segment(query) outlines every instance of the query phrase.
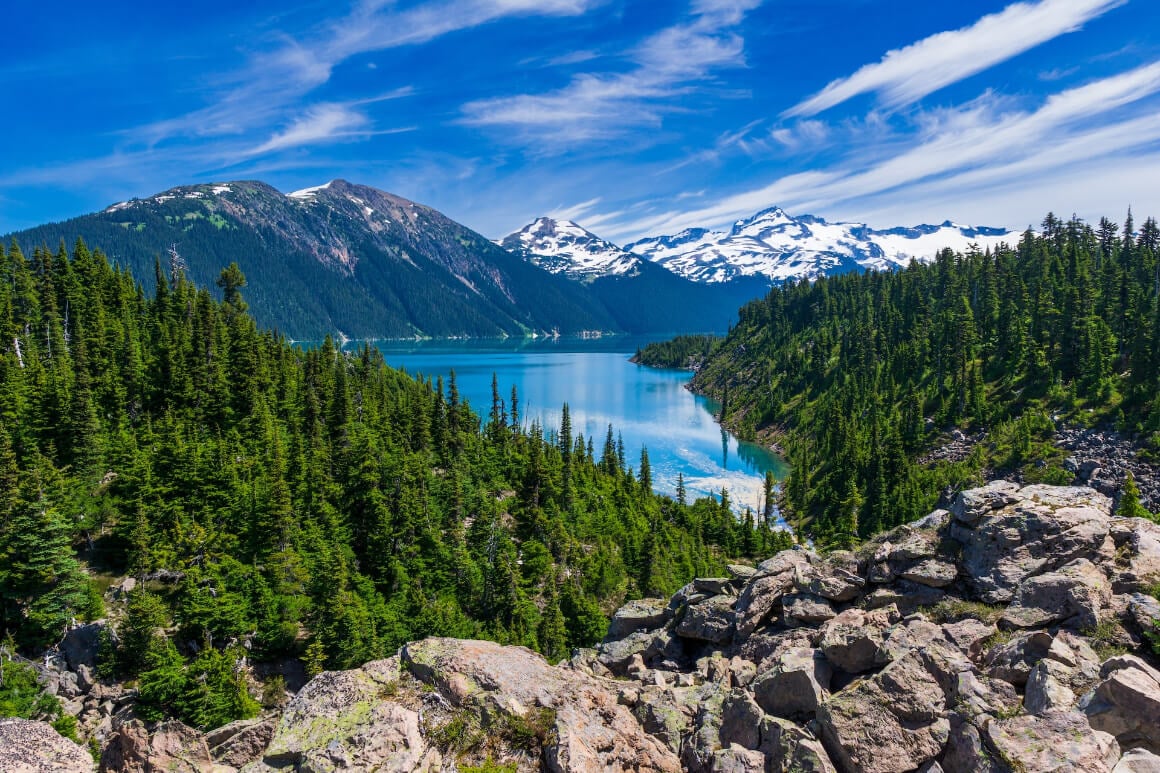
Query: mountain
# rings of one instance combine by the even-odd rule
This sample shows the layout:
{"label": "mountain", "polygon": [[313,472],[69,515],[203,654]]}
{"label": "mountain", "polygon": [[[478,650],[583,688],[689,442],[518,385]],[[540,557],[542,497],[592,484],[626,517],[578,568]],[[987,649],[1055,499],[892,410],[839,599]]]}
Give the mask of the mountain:
{"label": "mountain", "polygon": [[435,210],[373,188],[337,180],[286,195],[259,181],[183,186],[150,197],[117,203],[103,211],[9,235],[28,249],[41,245],[73,244],[77,238],[102,246],[111,258],[148,284],[155,277],[154,260],[175,244],[191,281],[212,286],[222,268],[236,260],[249,281],[245,293],[256,320],[296,339],[315,339],[336,332],[352,337],[475,337],[621,330],[612,317],[581,285],[537,268]]}
{"label": "mountain", "polygon": [[930,261],[939,250],[947,247],[963,253],[974,243],[981,249],[1018,241],[1018,235],[1004,229],[963,227],[947,221],[939,225],[922,225],[911,228],[873,229],[861,223],[831,223],[810,215],[793,217],[776,206],[736,222],[728,233],[692,228],[675,235],[646,238],[626,245],[625,250],[644,257],[696,282],[723,283],[742,277],[762,277],[774,283],[796,278],[814,278],[868,269],[891,269],[907,265],[911,260]]}
{"label": "mountain", "polygon": [[552,273],[561,274],[583,281],[608,276],[637,276],[643,263],[641,258],[599,237],[571,221],[540,217],[530,224],[499,241],[500,246],[522,256]]}
{"label": "mountain", "polygon": [[735,321],[737,307],[767,292],[768,282],[761,278],[740,277],[735,281],[711,284],[696,282],[629,252],[601,238],[572,221],[543,217],[500,240],[499,245],[541,268],[584,285],[623,330],[633,333],[660,332],[724,332]]}

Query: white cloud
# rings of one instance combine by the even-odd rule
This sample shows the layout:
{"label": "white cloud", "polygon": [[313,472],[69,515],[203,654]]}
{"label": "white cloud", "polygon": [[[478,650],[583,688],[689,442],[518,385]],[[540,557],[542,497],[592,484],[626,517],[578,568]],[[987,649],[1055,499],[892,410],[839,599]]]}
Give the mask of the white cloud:
{"label": "white cloud", "polygon": [[617,135],[627,128],[660,126],[663,114],[675,108],[664,103],[666,99],[688,92],[717,68],[744,66],[744,40],[731,31],[760,0],[700,0],[692,5],[694,17],[686,23],[666,28],[645,39],[629,56],[634,66],[626,72],[577,74],[565,87],[547,93],[525,94],[473,101],[464,105],[462,122],[468,125],[516,128],[518,140],[560,146]]}
{"label": "white cloud", "polygon": [[254,149],[251,153],[258,154],[311,144],[344,136],[350,136],[365,128],[369,122],[366,116],[345,106],[325,104],[314,107],[304,116],[296,120],[286,129],[273,135],[269,140]]}
{"label": "white cloud", "polygon": [[[216,85],[217,94],[206,107],[126,132],[132,142],[151,147],[171,140],[231,136],[271,130],[291,119],[305,97],[331,79],[334,68],[355,56],[398,47],[425,43],[442,36],[515,16],[563,16],[583,14],[607,0],[445,0],[400,10],[387,0],[363,0],[348,15],[297,38],[282,35],[273,39],[269,48],[255,52],[244,67],[221,78]],[[256,148],[270,153],[295,145],[308,144],[313,137],[323,141],[334,135],[321,130],[329,122],[340,121],[349,127],[355,119],[351,111],[341,118],[336,110],[316,108],[317,115],[293,118],[297,121],[313,122],[313,129],[305,124],[280,141],[277,134]],[[408,89],[395,89],[382,99],[409,95]]]}
{"label": "white cloud", "polygon": [[558,220],[578,221],[600,204],[601,198],[597,197],[571,206],[558,208],[548,213],[548,217]]}
{"label": "white cloud", "polygon": [[[873,163],[859,165],[859,158],[873,152],[880,143],[870,139],[869,148],[853,146],[848,155],[828,167],[787,175],[767,185],[728,196],[709,206],[690,211],[675,210],[617,225],[609,233],[617,237],[674,232],[690,227],[722,225],[776,203],[792,211],[826,214],[887,207],[917,211],[933,202],[969,202],[976,198],[990,198],[996,190],[1006,190],[1012,196],[1032,181],[1066,178],[1072,170],[1090,167],[1085,179],[1095,179],[1101,168],[1122,169],[1124,160],[1152,153],[1160,142],[1160,122],[1155,121],[1156,97],[1160,92],[1160,61],[1052,95],[1037,110],[1021,111],[1010,108],[1007,100],[991,93],[958,108],[929,114],[905,148]],[[961,215],[945,211],[941,217]],[[1025,193],[1024,201],[1035,200]]]}
{"label": "white cloud", "polygon": [[1010,5],[1001,12],[985,16],[971,26],[936,34],[904,48],[890,51],[877,63],[866,65],[850,76],[833,81],[817,94],[785,111],[784,117],[812,116],[861,94],[876,93],[885,108],[896,108],[913,102],[948,85],[980,72],[1061,35],[1078,30],[1087,22],[1127,2],[1127,0],[1041,0],[1035,3],[1022,2]]}

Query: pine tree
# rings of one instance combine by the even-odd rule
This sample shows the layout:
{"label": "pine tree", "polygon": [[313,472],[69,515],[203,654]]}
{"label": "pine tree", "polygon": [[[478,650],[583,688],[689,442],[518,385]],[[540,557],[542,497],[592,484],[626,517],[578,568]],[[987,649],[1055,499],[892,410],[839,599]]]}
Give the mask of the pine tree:
{"label": "pine tree", "polygon": [[652,483],[651,468],[647,447],[642,447],[640,459],[639,482],[642,494],[649,497],[652,493]]}
{"label": "pine tree", "polygon": [[551,581],[547,583],[547,595],[537,634],[540,650],[550,662],[556,662],[568,655],[566,622],[560,607],[557,590],[558,578],[554,571]]}
{"label": "pine tree", "polygon": [[1140,504],[1140,492],[1131,471],[1127,471],[1116,508],[1116,516],[1128,518],[1144,518],[1155,520],[1155,516]]}

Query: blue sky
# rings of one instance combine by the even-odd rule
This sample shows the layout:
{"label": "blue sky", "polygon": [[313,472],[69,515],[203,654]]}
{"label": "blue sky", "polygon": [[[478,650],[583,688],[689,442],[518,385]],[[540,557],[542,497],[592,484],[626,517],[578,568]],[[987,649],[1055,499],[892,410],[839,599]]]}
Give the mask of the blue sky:
{"label": "blue sky", "polygon": [[127,3],[15,3],[7,11],[0,84],[5,110],[0,146],[0,233],[78,214],[187,183],[259,178],[286,192],[338,177],[375,186],[430,205],[494,239],[543,214],[570,217],[614,241],[726,223],[769,206],[880,226],[944,221],[1024,228],[1050,211],[1086,217],[1160,214],[1160,4],[1152,0],[1036,0],[1024,3],[839,0],[472,0],[332,2],[271,2]]}

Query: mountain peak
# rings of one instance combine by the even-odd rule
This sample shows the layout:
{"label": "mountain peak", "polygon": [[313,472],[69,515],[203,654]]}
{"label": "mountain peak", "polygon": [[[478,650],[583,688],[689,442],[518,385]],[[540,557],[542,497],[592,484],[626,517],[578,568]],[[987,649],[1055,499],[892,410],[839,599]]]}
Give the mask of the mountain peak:
{"label": "mountain peak", "polygon": [[589,281],[608,275],[634,275],[639,272],[640,258],[597,236],[573,221],[555,219],[549,216],[542,216],[496,243],[553,273],[564,274],[574,279]]}

